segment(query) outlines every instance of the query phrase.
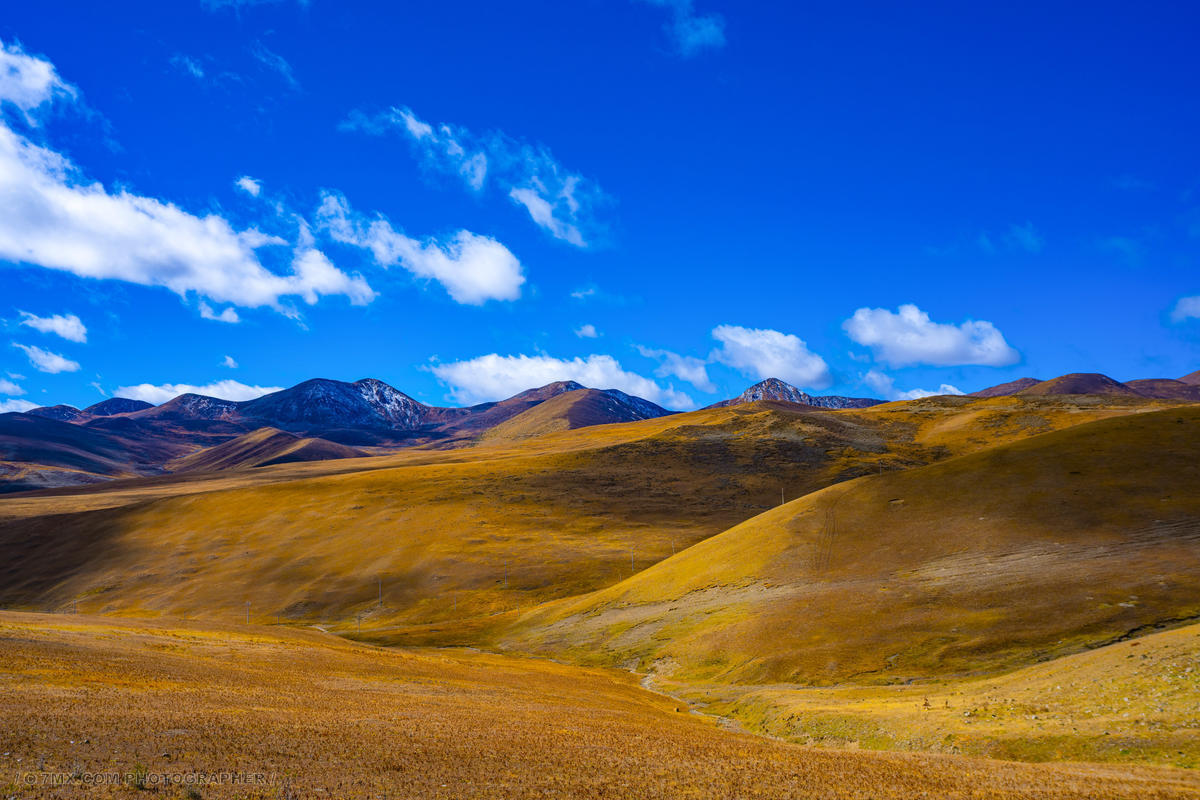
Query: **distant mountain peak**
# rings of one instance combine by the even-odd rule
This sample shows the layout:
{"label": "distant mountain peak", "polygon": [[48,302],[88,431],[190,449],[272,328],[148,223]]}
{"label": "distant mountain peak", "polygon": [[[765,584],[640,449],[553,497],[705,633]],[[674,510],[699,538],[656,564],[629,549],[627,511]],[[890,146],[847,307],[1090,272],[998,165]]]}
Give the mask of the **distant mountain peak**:
{"label": "distant mountain peak", "polygon": [[832,395],[828,396],[814,396],[777,378],[768,378],[749,387],[737,397],[716,403],[709,407],[722,407],[767,400],[780,401],[831,409],[862,408],[880,404],[885,401],[871,398],[856,398]]}

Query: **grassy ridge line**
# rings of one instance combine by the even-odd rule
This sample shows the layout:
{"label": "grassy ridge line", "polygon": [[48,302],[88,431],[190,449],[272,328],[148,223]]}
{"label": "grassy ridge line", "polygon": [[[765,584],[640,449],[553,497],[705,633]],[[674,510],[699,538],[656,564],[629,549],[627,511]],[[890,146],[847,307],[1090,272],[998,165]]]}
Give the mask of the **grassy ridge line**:
{"label": "grassy ridge line", "polygon": [[[1164,800],[1197,796],[1200,779],[1193,771],[1126,766],[1020,764],[947,756],[817,750],[722,731],[692,715],[676,713],[672,702],[637,687],[630,675],[485,654],[442,651],[391,651],[347,643],[318,633],[245,626],[0,613],[0,659],[7,683],[0,708],[0,789],[26,798],[131,796],[130,786],[65,789],[23,783],[26,772],[133,772],[179,774],[241,771],[275,776],[272,786],[203,787],[203,797],[277,798],[285,794],[304,797],[477,798],[548,796],[582,798],[814,798],[897,800],[928,796],[958,800],[983,796],[1002,800],[1150,798]],[[157,791],[159,797],[184,797],[183,786]]]}
{"label": "grassy ridge line", "polygon": [[1200,614],[1200,467],[1193,457],[1200,445],[1200,408],[1187,407],[1090,423],[908,471],[873,476],[832,487],[760,515],[613,586],[532,611],[496,640],[515,649],[564,656],[588,663],[664,662],[682,679],[757,682],[895,681],[1011,668],[1104,642],[1146,625]]}

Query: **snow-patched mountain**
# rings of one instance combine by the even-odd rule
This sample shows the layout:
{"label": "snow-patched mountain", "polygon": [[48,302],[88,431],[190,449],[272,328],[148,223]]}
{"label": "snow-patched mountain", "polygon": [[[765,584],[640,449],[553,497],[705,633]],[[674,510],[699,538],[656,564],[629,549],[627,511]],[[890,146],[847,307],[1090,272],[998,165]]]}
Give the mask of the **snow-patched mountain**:
{"label": "snow-patched mountain", "polygon": [[39,417],[66,422],[71,422],[81,417],[85,413],[72,406],[63,404],[51,406],[34,408],[24,413]]}
{"label": "snow-patched mountain", "polygon": [[775,400],[831,409],[845,409],[864,408],[880,404],[885,401],[871,398],[856,398],[832,395],[828,396],[813,396],[779,379],[769,378],[750,387],[737,397],[713,404],[709,408],[731,406],[763,400]]}
{"label": "snow-patched mountain", "polygon": [[120,414],[125,414],[152,408],[153,404],[144,401],[120,397],[113,397],[85,408],[82,413],[97,417],[105,417]]}
{"label": "snow-patched mountain", "polygon": [[324,427],[411,430],[420,427],[433,410],[378,379],[365,379],[350,383],[324,379],[312,379],[290,388],[238,404],[238,412],[241,417],[259,419],[286,430],[301,427]]}

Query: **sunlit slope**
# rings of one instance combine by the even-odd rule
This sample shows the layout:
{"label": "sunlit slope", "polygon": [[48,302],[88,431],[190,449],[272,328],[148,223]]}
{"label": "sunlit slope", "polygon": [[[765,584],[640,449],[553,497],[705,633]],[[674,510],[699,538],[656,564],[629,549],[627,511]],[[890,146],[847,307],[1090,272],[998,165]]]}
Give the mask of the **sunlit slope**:
{"label": "sunlit slope", "polygon": [[[64,607],[77,599],[86,610],[165,612],[230,618],[251,602],[251,618],[322,619],[348,627],[363,612],[368,626],[396,621],[437,621],[512,609],[613,584],[640,568],[777,504],[781,486],[798,495],[842,478],[846,449],[883,452],[885,444],[871,429],[847,418],[753,408],[704,412],[671,427],[658,420],[577,431],[557,449],[541,439],[526,448],[463,450],[389,468],[370,458],[371,469],[157,499],[106,509],[15,518],[0,524],[0,604],[42,608]],[[44,512],[53,509],[52,498],[37,498]],[[83,494],[63,497],[69,508]]]}
{"label": "sunlit slope", "polygon": [[558,395],[525,411],[487,431],[483,438],[488,442],[517,441],[556,432],[597,425],[625,422],[637,419],[635,408],[610,394],[594,389],[579,389]]}
{"label": "sunlit slope", "polygon": [[365,455],[361,450],[318,438],[303,437],[273,428],[261,428],[221,444],[201,450],[168,463],[168,469],[178,472],[237,469],[296,462],[329,460],[360,457]]}
{"label": "sunlit slope", "polygon": [[749,682],[892,681],[1010,667],[1200,616],[1200,408],[1185,407],[1087,424],[908,471],[887,473],[836,485],[756,517],[606,590],[532,611],[503,639],[509,646],[601,662],[654,664],[677,677]]}
{"label": "sunlit slope", "polygon": [[950,752],[1019,760],[1098,761],[1156,763],[1187,767],[1200,767],[1200,726],[1196,723],[1200,702],[1200,624],[1143,636],[1019,669],[997,677],[961,679],[910,685],[811,688],[666,685],[712,713],[732,716],[752,730],[812,745]]}
{"label": "sunlit slope", "polygon": [[[489,616],[612,585],[679,550],[742,522],[779,503],[854,477],[919,465],[982,446],[989,435],[1017,438],[1096,416],[1146,411],[1148,400],[1108,406],[1085,397],[1066,405],[1044,398],[923,401],[858,412],[820,411],[784,403],[762,403],[554,433],[526,440],[439,452],[411,450],[392,456],[282,465],[209,475],[198,473],[140,483],[0,500],[0,605],[59,609],[77,601],[86,610],[172,613],[225,618],[243,615],[248,601],[252,618],[322,621],[342,631],[374,628],[435,624],[439,631],[423,633],[419,641],[470,641],[478,629],[502,622]],[[461,632],[451,629],[473,617]]]}
{"label": "sunlit slope", "polygon": [[[151,778],[237,772],[269,776],[268,781],[195,787],[200,797],[450,798],[783,798],[836,797],[845,800],[908,800],[916,797],[1085,800],[1196,797],[1200,780],[1193,771],[1131,766],[1022,764],[937,755],[816,750],[727,731],[680,710],[680,704],[640,689],[631,675],[465,651],[396,651],[357,645],[310,630],[0,612],[0,658],[5,682],[0,708],[0,790],[23,798],[187,796],[187,787],[156,785]],[[147,793],[132,785],[60,786],[37,783],[39,771],[50,777],[80,773],[143,773]],[[836,787],[835,793],[813,792],[812,787]]]}

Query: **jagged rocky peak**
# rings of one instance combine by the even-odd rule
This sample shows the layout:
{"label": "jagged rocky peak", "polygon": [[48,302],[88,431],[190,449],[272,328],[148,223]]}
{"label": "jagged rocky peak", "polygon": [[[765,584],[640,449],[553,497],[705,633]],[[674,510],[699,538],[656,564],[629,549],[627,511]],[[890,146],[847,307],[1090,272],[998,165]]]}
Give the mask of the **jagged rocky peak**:
{"label": "jagged rocky peak", "polygon": [[710,407],[731,406],[763,400],[781,401],[831,409],[865,408],[885,402],[880,399],[847,397],[834,395],[820,396],[813,396],[777,378],[768,378],[750,387],[737,397],[714,404]]}
{"label": "jagged rocky peak", "polygon": [[415,427],[421,423],[428,414],[430,407],[410,397],[384,382],[372,377],[354,382],[364,400],[379,413],[381,417],[400,427]]}

